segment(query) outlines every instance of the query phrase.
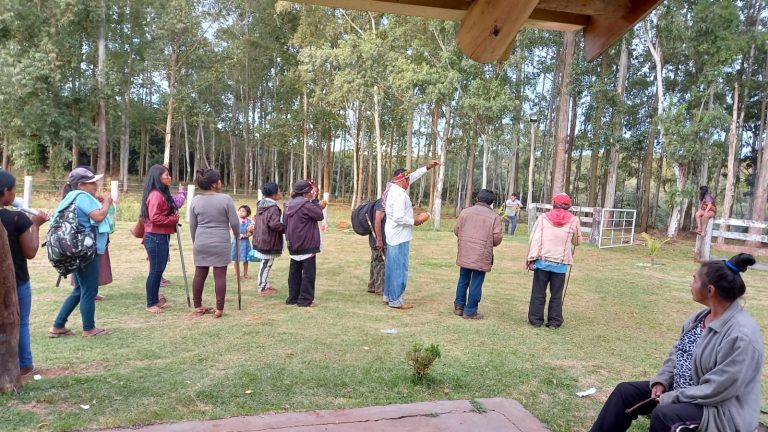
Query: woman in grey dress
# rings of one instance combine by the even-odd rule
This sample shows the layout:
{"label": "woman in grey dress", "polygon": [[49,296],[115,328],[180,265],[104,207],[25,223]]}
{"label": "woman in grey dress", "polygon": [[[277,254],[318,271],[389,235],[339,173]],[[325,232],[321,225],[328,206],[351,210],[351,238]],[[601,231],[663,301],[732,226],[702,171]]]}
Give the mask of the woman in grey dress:
{"label": "woman in grey dress", "polygon": [[190,219],[189,224],[193,247],[194,263],[196,267],[193,282],[193,300],[196,314],[203,315],[213,310],[202,305],[202,291],[211,266],[213,268],[216,299],[216,307],[213,311],[214,317],[218,318],[222,316],[225,302],[227,268],[230,263],[231,234],[237,238],[239,234],[239,221],[232,197],[218,192],[222,186],[220,173],[212,168],[197,171],[196,178],[197,187],[203,192],[193,198],[190,205]]}

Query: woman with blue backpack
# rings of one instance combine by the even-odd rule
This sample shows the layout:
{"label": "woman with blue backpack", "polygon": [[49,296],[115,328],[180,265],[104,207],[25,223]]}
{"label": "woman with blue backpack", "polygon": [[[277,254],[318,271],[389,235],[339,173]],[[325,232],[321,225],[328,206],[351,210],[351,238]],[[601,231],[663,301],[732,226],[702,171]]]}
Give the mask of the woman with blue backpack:
{"label": "woman with blue backpack", "polygon": [[[104,174],[95,174],[81,166],[71,171],[63,191],[64,196],[53,215],[51,229],[48,235],[48,253],[51,260],[52,248],[56,247],[54,259],[66,260],[66,249],[58,245],[66,245],[69,234],[88,239],[88,235],[82,235],[70,229],[63,231],[59,228],[64,226],[61,221],[71,214],[76,216],[77,225],[87,234],[91,232],[95,240],[96,255],[104,253],[110,228],[106,220],[112,201],[110,194],[105,194],[100,200],[95,196],[98,188],[97,182],[102,178]],[[98,291],[99,261],[94,254],[82,254],[71,258],[69,264],[77,267],[74,273],[74,288],[62,305],[53,325],[48,331],[49,337],[55,338],[73,335],[72,331],[66,328],[66,323],[74,309],[79,305],[82,319],[82,337],[109,335],[108,329],[95,327],[95,298]],[[94,246],[86,241],[85,248]],[[60,275],[62,270],[58,268]]]}

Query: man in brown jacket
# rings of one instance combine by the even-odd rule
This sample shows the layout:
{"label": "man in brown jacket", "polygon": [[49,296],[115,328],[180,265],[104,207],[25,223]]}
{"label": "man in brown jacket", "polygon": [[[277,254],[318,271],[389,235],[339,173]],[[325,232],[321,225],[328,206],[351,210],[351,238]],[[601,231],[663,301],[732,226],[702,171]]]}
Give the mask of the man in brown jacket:
{"label": "man in brown jacket", "polygon": [[501,217],[494,211],[492,206],[496,198],[495,192],[485,189],[481,189],[477,196],[475,205],[462,211],[459,216],[453,231],[458,238],[458,248],[456,264],[460,267],[460,272],[454,305],[454,313],[466,319],[481,319],[482,315],[477,312],[478,307],[482,294],[482,287],[486,272],[490,272],[493,264],[493,248],[501,243],[503,235],[501,227]]}

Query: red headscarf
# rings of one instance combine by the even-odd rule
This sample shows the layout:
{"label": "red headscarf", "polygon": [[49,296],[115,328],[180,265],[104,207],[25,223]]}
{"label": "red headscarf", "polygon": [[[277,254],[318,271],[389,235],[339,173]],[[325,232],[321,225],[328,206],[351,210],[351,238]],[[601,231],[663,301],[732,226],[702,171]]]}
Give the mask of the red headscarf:
{"label": "red headscarf", "polygon": [[[563,192],[554,196],[552,202],[555,208],[545,214],[545,215],[553,225],[559,227],[568,224],[575,215],[574,215],[566,209],[571,207],[571,200],[569,196]],[[559,207],[566,207],[564,208],[557,208]]]}

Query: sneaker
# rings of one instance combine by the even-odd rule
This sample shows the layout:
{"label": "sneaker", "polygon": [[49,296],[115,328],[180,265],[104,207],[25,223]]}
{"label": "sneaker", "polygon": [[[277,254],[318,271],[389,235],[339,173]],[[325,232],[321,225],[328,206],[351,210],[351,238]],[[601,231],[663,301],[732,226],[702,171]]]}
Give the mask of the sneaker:
{"label": "sneaker", "polygon": [[462,318],[472,320],[478,320],[483,319],[483,315],[477,312],[476,312],[472,314],[466,314],[462,315]]}
{"label": "sneaker", "polygon": [[545,326],[548,328],[553,329],[557,329],[562,325],[560,324],[553,324],[548,322]]}
{"label": "sneaker", "polygon": [[33,364],[32,366],[28,367],[20,368],[20,376],[23,378],[27,377],[37,372],[37,370]]}

